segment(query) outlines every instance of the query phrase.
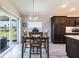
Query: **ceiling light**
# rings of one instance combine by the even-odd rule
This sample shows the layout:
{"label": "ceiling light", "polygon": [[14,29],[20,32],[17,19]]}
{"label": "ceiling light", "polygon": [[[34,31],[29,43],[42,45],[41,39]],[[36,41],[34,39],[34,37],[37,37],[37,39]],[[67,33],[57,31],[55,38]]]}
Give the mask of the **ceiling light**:
{"label": "ceiling light", "polygon": [[65,4],[61,5],[62,8],[66,8],[67,6],[67,4]]}
{"label": "ceiling light", "polygon": [[70,8],[69,11],[75,11],[77,9],[75,8]]}
{"label": "ceiling light", "polygon": [[33,20],[37,20],[39,18],[35,15],[34,10],[34,0],[33,1],[33,15],[28,17],[30,18],[28,19]]}

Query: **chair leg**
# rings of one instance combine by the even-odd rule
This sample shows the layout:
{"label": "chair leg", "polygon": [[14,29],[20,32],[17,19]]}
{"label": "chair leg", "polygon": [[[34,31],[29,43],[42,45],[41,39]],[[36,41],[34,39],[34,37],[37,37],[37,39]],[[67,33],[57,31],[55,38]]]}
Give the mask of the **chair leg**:
{"label": "chair leg", "polygon": [[30,49],[30,59],[31,57],[31,47]]}
{"label": "chair leg", "polygon": [[38,46],[37,48],[37,54],[38,52]]}
{"label": "chair leg", "polygon": [[46,50],[46,43],[44,45]]}
{"label": "chair leg", "polygon": [[23,52],[25,52],[26,48],[25,49],[25,44],[24,42],[24,47]]}
{"label": "chair leg", "polygon": [[25,49],[26,47],[26,41],[25,43]]}
{"label": "chair leg", "polygon": [[42,49],[40,47],[40,58],[42,58]]}
{"label": "chair leg", "polygon": [[34,46],[33,48],[33,54],[34,52]]}

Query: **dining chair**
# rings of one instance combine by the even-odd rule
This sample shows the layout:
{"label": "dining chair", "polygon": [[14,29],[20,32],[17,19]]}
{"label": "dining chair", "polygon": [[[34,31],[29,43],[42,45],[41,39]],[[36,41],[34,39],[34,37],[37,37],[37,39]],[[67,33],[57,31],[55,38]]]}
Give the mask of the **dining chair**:
{"label": "dining chair", "polygon": [[29,36],[29,33],[27,32],[23,32],[25,39],[25,45],[24,43],[25,47],[25,48],[29,47],[30,43],[30,39],[29,38],[25,38]]}
{"label": "dining chair", "polygon": [[42,42],[42,37],[43,33],[41,32],[29,32],[30,40],[30,57],[31,59],[31,54],[40,54],[40,58],[42,58],[42,46],[41,48]]}
{"label": "dining chair", "polygon": [[[47,42],[46,41],[48,40],[43,38],[42,41],[42,47],[46,49],[46,46]],[[43,37],[48,37],[48,33],[46,32],[44,32],[43,35]]]}

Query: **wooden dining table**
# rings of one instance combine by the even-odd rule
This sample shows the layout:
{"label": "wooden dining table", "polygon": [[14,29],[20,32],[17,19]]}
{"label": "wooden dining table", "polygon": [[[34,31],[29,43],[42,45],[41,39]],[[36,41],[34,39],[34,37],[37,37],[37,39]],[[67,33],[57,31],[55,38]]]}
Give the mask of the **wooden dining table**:
{"label": "wooden dining table", "polygon": [[[43,37],[39,37],[37,38],[41,38],[43,42],[45,39],[46,46],[45,50],[47,54],[47,58],[49,58],[49,37],[47,36],[48,37],[42,36]],[[30,39],[34,37],[26,36],[22,36],[22,55],[21,55],[23,59],[24,54],[24,50],[27,48],[24,48],[24,44],[25,44],[27,39]]]}

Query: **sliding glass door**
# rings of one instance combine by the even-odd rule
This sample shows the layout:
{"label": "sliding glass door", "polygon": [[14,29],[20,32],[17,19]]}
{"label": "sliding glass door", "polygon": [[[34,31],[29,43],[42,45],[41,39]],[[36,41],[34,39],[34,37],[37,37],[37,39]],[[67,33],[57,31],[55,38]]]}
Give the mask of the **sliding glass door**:
{"label": "sliding glass door", "polygon": [[18,25],[17,27],[18,23],[18,20],[17,19],[13,19],[6,16],[0,16],[0,53],[4,52],[5,50],[12,46],[12,45],[17,43],[18,39],[17,40],[18,35],[16,34],[18,34],[17,30],[18,32]]}
{"label": "sliding glass door", "polygon": [[11,21],[12,27],[12,41],[15,42],[17,41],[17,20],[12,19],[12,23]]}
{"label": "sliding glass door", "polygon": [[16,43],[17,41],[17,20],[9,18],[9,39],[10,43],[9,41],[9,46],[10,46]]}
{"label": "sliding glass door", "polygon": [[9,40],[10,42],[9,37],[9,17],[5,16],[0,16],[0,53],[4,52],[5,50],[9,48]]}

